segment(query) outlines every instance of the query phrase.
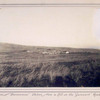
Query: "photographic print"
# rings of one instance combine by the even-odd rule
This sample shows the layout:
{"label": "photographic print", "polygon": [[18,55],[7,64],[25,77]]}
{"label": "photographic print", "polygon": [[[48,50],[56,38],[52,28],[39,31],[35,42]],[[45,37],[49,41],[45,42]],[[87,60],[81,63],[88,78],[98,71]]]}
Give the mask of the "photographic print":
{"label": "photographic print", "polygon": [[0,5],[0,87],[100,87],[100,5],[93,5],[95,6],[79,4],[81,5],[65,4],[49,4],[51,3],[43,4],[38,4],[33,4],[13,4],[15,5],[7,4],[9,5],[4,4]]}

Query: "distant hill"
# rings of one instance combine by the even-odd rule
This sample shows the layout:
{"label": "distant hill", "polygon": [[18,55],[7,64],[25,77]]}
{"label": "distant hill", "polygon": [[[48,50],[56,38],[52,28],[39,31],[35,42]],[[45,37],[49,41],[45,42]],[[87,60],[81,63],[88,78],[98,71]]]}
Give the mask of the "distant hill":
{"label": "distant hill", "polygon": [[51,50],[55,50],[53,49],[58,50],[65,50],[71,52],[92,52],[90,53],[98,52],[99,54],[100,50],[99,49],[95,49],[81,48],[76,48],[62,47],[53,47],[39,46],[28,46],[15,44],[5,43],[0,43],[0,52],[6,51],[10,51],[15,50],[15,51],[22,50],[26,50],[24,49],[29,50],[34,50],[32,51],[39,49],[41,49],[43,52],[44,48],[46,50],[50,49]]}

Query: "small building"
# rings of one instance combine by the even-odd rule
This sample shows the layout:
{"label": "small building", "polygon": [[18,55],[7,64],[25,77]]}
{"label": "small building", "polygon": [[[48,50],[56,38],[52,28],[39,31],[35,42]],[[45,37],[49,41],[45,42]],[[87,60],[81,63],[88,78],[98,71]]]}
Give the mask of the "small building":
{"label": "small building", "polygon": [[67,52],[66,50],[66,54],[69,54],[68,50]]}
{"label": "small building", "polygon": [[28,49],[27,52],[30,52]]}
{"label": "small building", "polygon": [[41,53],[43,54],[47,54],[49,53],[45,51],[43,52]]}
{"label": "small building", "polygon": [[60,54],[69,54],[69,51],[61,51]]}

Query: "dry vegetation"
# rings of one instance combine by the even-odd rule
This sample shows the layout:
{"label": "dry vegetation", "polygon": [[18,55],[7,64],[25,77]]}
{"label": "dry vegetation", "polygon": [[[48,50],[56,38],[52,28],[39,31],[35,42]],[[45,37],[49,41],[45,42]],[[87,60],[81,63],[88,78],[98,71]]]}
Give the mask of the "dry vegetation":
{"label": "dry vegetation", "polygon": [[[82,87],[80,86],[87,87],[99,87],[100,85],[100,50],[90,49],[82,49],[62,48],[58,48],[38,47],[32,47],[16,45],[9,44],[5,44],[1,43],[0,46],[0,86],[3,87]],[[71,53],[67,54],[62,53],[52,54],[42,54],[43,51],[52,52],[56,50],[56,52],[59,52],[68,51]],[[31,52],[26,52],[29,51]]]}

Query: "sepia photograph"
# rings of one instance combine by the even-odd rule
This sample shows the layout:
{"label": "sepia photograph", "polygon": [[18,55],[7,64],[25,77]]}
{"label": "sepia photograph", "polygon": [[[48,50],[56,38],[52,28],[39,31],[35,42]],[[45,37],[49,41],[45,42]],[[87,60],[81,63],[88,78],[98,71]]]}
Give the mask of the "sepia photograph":
{"label": "sepia photograph", "polygon": [[78,5],[71,5],[69,6],[65,4],[58,5],[56,4],[50,4],[44,5],[46,4],[37,5],[39,4],[29,5],[24,4],[22,5],[18,4],[14,5],[8,4],[9,5],[0,5],[0,87],[100,87],[100,5],[95,7]]}

